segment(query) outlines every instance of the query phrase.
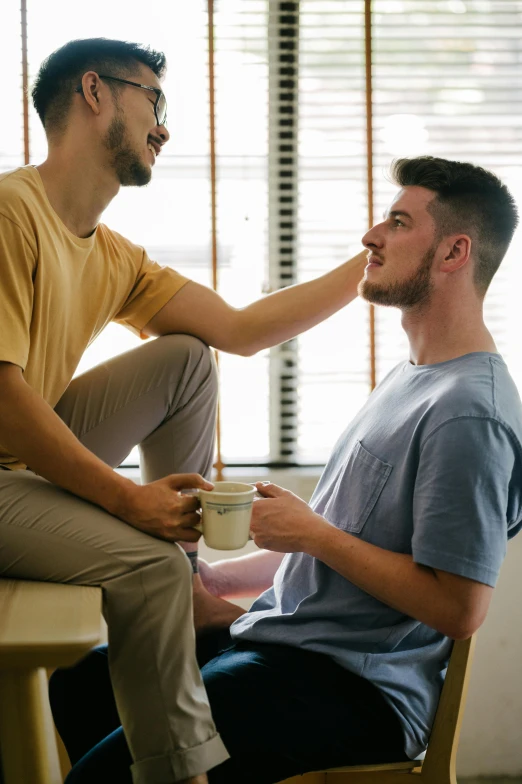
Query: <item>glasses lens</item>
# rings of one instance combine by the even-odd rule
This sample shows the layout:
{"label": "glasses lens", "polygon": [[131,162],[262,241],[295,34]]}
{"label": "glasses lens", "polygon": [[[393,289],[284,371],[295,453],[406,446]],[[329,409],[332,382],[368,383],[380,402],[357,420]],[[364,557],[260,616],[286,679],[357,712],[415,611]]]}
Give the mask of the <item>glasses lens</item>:
{"label": "glasses lens", "polygon": [[166,118],[166,112],[167,108],[165,95],[162,93],[159,99],[157,106],[157,113],[159,125],[164,125]]}

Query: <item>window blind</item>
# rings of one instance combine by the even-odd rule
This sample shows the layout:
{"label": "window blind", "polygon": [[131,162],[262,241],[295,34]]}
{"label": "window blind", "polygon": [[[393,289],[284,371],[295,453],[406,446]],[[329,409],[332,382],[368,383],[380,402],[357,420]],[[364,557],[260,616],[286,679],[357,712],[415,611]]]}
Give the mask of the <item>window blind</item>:
{"label": "window blind", "polygon": [[[329,0],[301,0],[299,23],[299,152],[298,277],[300,281],[311,279],[339,264],[362,249],[361,238],[368,227],[364,7],[364,3]],[[320,463],[325,460],[341,431],[363,404],[370,390],[369,322],[367,305],[358,299],[346,309],[298,339],[299,355],[297,386],[299,391],[296,462]]]}
{"label": "window blind", "polygon": [[[373,3],[372,42],[375,207],[377,219],[389,203],[395,189],[383,176],[391,158],[425,154],[471,162],[492,170],[505,182],[520,204],[522,193],[522,84],[520,65],[522,61],[522,3],[474,0],[403,0],[399,3],[388,0],[377,0]],[[505,259],[493,281],[486,299],[485,318],[500,350],[517,380],[522,382],[519,344],[515,322],[520,323],[513,294],[522,279],[518,261],[521,239],[520,229]],[[376,308],[377,375],[379,380],[399,359],[406,357],[407,345],[399,321],[399,311]]]}
{"label": "window blind", "polygon": [[[269,196],[268,157],[269,73],[267,44],[268,36],[268,9],[265,0],[229,0],[214,3],[215,117],[216,138],[218,274],[218,290],[226,300],[236,307],[243,307],[262,296],[263,288],[268,286],[268,214]],[[270,373],[269,352],[265,351],[248,359],[220,352],[219,356],[220,378],[221,445],[224,463],[246,463],[267,462],[270,458]],[[228,264],[224,265],[222,255],[227,248],[229,256]]]}
{"label": "window blind", "polygon": [[2,30],[2,45],[0,49],[0,67],[4,75],[10,75],[9,79],[5,77],[2,93],[2,107],[0,127],[0,172],[9,170],[23,163],[24,148],[22,90],[21,17],[19,3],[9,3],[1,10]]}
{"label": "window blind", "polygon": [[[357,252],[369,221],[369,174],[372,186],[374,217],[377,221],[396,191],[384,175],[394,156],[425,154],[472,161],[496,171],[522,203],[521,0],[293,0],[215,0],[213,8],[217,201],[217,284],[220,294],[240,308],[266,291],[313,278]],[[123,189],[103,217],[110,226],[147,248],[150,256],[207,285],[212,284],[209,167],[209,22],[206,4],[162,4],[162,25],[144,16],[137,0],[129,0],[123,17],[115,4],[92,0],[90,16],[77,20],[70,16],[66,0],[27,1],[29,69],[30,86],[42,59],[67,40],[100,35],[142,42],[166,52],[169,68],[164,87],[168,97],[171,140],[159,158],[148,189]],[[248,359],[220,354],[222,441],[223,463],[322,464],[342,429],[367,399],[375,366],[377,382],[408,353],[397,310],[376,308],[372,335],[367,303],[360,301],[297,339]],[[522,388],[522,360],[518,345],[521,234],[520,230],[486,298],[486,320],[515,378]],[[0,171],[24,164],[21,68],[15,79],[4,83],[3,121],[0,127]],[[88,350],[77,372],[137,344],[133,335],[113,325]],[[4,42],[0,58],[6,74],[21,60],[19,7],[10,2],[2,11]],[[45,158],[46,142],[39,121],[30,110],[31,163]],[[46,23],[50,16],[57,22],[50,29]]]}
{"label": "window blind", "polygon": [[[271,290],[283,288],[297,283],[299,264],[298,223],[299,205],[298,154],[299,124],[298,109],[299,66],[299,2],[281,2],[277,1],[268,4],[269,121],[268,125],[269,215],[269,277]],[[270,353],[271,369],[270,402],[270,455],[272,463],[291,464],[295,462],[298,437],[298,399],[297,376],[299,360],[297,340],[293,339],[273,348]]]}

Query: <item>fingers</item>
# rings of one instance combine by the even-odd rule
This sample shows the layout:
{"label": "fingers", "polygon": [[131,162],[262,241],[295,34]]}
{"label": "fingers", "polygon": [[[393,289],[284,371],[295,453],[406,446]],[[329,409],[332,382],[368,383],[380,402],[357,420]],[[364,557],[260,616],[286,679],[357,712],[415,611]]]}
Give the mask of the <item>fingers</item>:
{"label": "fingers", "polygon": [[200,502],[198,498],[194,496],[186,495],[181,495],[177,501],[176,505],[179,509],[181,514],[191,513],[197,510],[200,506]]}
{"label": "fingers", "polygon": [[180,524],[184,527],[194,526],[201,524],[202,520],[200,514],[192,512],[184,513],[181,517]]}
{"label": "fingers", "polygon": [[180,490],[190,488],[198,488],[208,490],[212,490],[214,486],[212,483],[204,479],[201,475],[194,473],[189,473],[187,474],[173,474],[168,476],[169,484],[173,489]]}
{"label": "fingers", "polygon": [[256,482],[255,486],[258,492],[264,497],[271,498],[278,497],[283,495],[287,492],[281,487],[269,482]]}
{"label": "fingers", "polygon": [[194,543],[198,541],[201,536],[201,532],[192,527],[184,527],[182,528],[177,528],[173,541],[190,542]]}
{"label": "fingers", "polygon": [[182,514],[178,524],[171,527],[170,532],[170,538],[172,541],[197,542],[203,533],[194,527],[195,526],[201,524],[201,518],[199,514],[195,513]]}

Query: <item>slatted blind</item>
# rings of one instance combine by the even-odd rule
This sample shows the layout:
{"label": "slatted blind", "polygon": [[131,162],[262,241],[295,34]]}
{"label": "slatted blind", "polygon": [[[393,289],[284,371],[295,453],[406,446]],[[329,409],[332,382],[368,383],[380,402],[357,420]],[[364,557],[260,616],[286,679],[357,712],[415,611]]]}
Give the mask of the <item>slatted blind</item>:
{"label": "slatted blind", "polygon": [[[263,286],[268,284],[268,216],[269,200],[268,155],[269,73],[267,44],[268,17],[267,4],[262,0],[229,0],[214,3],[214,38],[216,126],[218,290],[233,306],[241,307],[262,296]],[[270,458],[269,403],[270,388],[269,355],[267,351],[248,359],[220,353],[221,421],[223,459],[225,463],[246,462],[267,462]]]}
{"label": "slatted blind", "polygon": [[2,44],[0,48],[0,69],[4,75],[0,119],[0,172],[9,170],[23,163],[24,146],[23,127],[21,31],[20,7],[18,3],[8,3],[0,9],[0,22],[2,34]]}
{"label": "slatted blind", "polygon": [[[428,154],[458,160],[466,160],[494,171],[510,188],[522,205],[522,3],[515,0],[487,2],[480,0],[375,0],[373,4],[373,108],[376,218],[390,202],[394,189],[382,176],[392,156]],[[485,317],[499,348],[515,376],[522,382],[518,334],[520,317],[513,295],[522,281],[522,274],[519,263],[521,235],[519,231],[487,295]],[[406,343],[397,311],[378,308],[376,312],[377,372],[380,379],[406,352]]]}
{"label": "slatted blind", "polygon": [[[215,126],[217,287],[223,297],[239,308],[267,291],[315,277],[357,252],[369,221],[369,174],[374,196],[374,216],[377,221],[396,191],[384,175],[393,157],[424,153],[471,161],[495,170],[522,204],[522,0],[262,0],[215,0],[213,10]],[[209,128],[209,33],[207,3],[161,3],[162,26],[135,0],[128,0],[124,16],[115,4],[92,0],[89,15],[76,19],[69,12],[68,0],[27,0],[29,71],[30,84],[42,59],[69,39],[99,35],[143,42],[166,52],[170,68],[164,86],[168,97],[171,140],[158,160],[148,189],[123,189],[103,217],[110,226],[147,248],[150,256],[207,285],[212,284]],[[375,365],[377,381],[408,352],[396,310],[377,308],[372,336],[368,305],[359,301],[299,338],[249,359],[220,354],[222,446],[224,463],[318,464],[324,461],[340,431],[367,399]],[[14,0],[2,6],[3,45],[0,56],[2,72],[16,77],[4,80],[0,140],[0,171],[24,163],[24,148],[21,68],[20,8]],[[522,389],[522,356],[519,351],[521,234],[520,230],[486,300],[486,320]],[[134,337],[112,325],[88,351],[79,371],[137,343]],[[31,163],[43,160],[47,146],[38,119],[30,112]]]}
{"label": "slatted blind", "polygon": [[[368,226],[366,148],[364,4],[356,1],[304,0],[300,3],[299,145],[299,200],[298,233],[299,257],[298,280],[308,280],[337,265],[361,249],[360,240]],[[299,338],[298,390],[299,400],[297,462],[319,463],[325,460],[340,432],[365,401],[370,390],[369,373],[370,367],[368,306],[361,301],[357,301],[345,310]]]}
{"label": "slatted blind", "polygon": [[[269,273],[271,290],[295,284],[298,280],[299,258],[298,225],[299,205],[298,201],[299,191],[298,147],[299,133],[298,99],[299,79],[299,2],[281,2],[277,1],[268,4],[269,121],[268,128],[269,142],[268,159],[269,181]],[[296,445],[298,441],[298,394],[297,381],[298,367],[297,340],[293,339],[271,350],[270,423],[270,455],[273,462],[292,464],[295,460]]]}

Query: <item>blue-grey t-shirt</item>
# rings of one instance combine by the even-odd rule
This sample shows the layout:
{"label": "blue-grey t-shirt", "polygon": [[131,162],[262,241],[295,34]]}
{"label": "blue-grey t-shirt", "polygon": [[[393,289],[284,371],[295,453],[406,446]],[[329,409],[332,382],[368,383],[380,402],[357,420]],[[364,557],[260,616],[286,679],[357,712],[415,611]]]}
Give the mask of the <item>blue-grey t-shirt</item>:
{"label": "blue-grey t-shirt", "polygon": [[[389,551],[412,554],[415,562],[494,586],[505,554],[507,541],[522,528],[522,408],[518,392],[500,355],[479,351],[435,365],[415,366],[408,361],[396,366],[380,384],[337,442],[310,502],[311,507],[338,528]],[[413,759],[426,747],[452,644],[443,634],[375,599],[317,559],[303,553],[286,554],[272,585],[231,628],[233,638],[295,646],[329,655],[342,666],[370,680],[380,688],[400,718],[406,736],[405,751]]]}

